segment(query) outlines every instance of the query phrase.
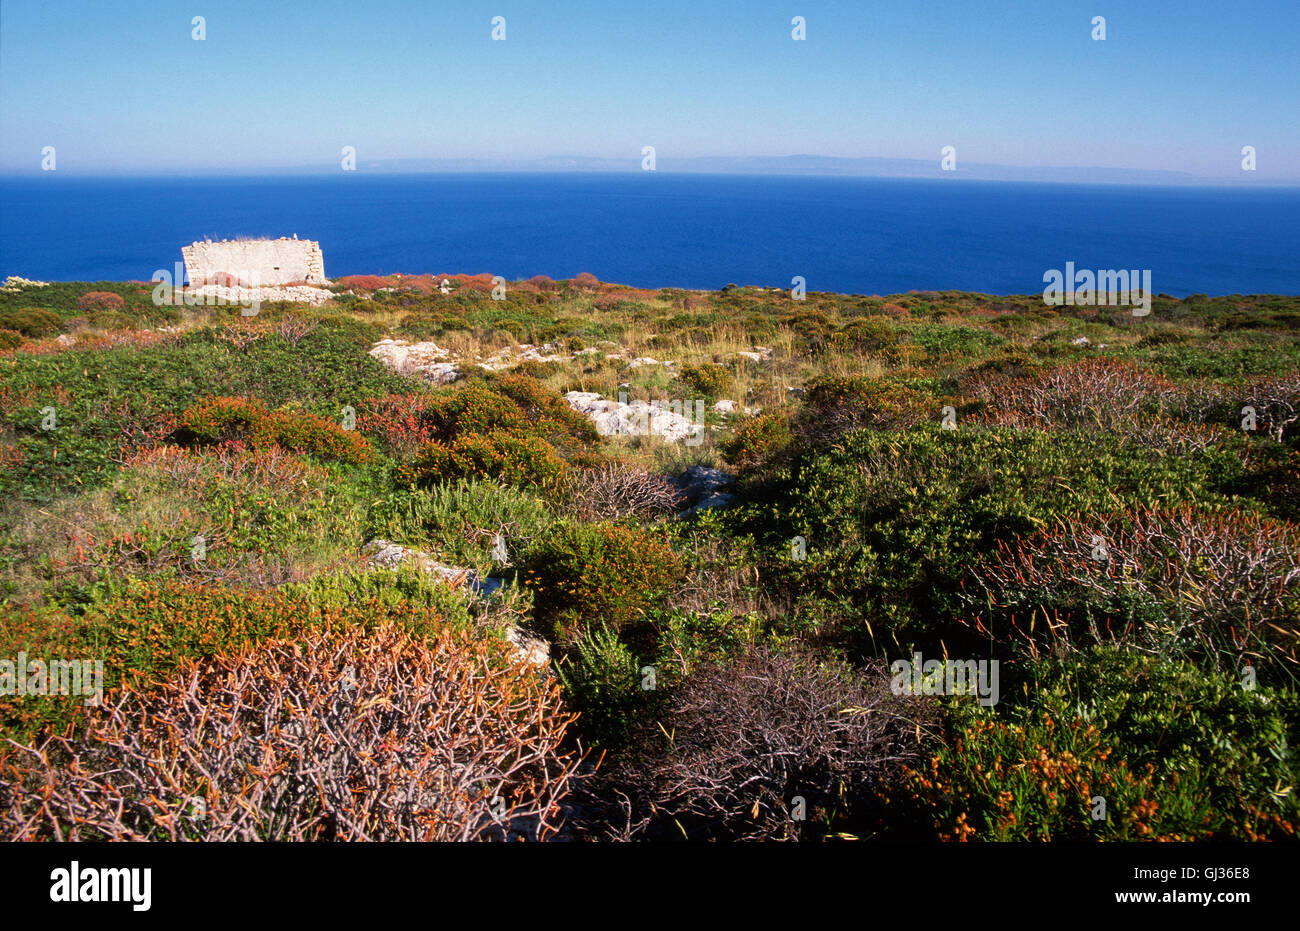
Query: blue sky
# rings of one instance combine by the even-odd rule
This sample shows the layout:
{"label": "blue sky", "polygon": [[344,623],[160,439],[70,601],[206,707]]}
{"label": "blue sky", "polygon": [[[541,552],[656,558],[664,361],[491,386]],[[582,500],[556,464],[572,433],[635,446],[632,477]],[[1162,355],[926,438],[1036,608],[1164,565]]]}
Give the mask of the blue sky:
{"label": "blue sky", "polygon": [[[1300,184],[1300,1],[1087,0],[780,2],[568,2],[564,0],[457,2],[198,0],[175,2],[5,0],[0,9],[0,171],[30,171],[39,167],[41,146],[56,146],[59,170],[73,173],[231,171],[338,163],[341,146],[355,145],[359,159],[454,158],[627,157],[635,168],[643,145],[654,145],[660,157],[805,154],[932,159],[950,143],[963,161],[1025,166],[1085,166],[1183,171],[1202,176],[1240,179],[1241,146],[1256,146],[1260,179]],[[491,18],[506,16],[507,41],[491,41]],[[791,17],[807,20],[807,41],[791,40]],[[206,17],[206,41],[191,40],[193,15]],[[1106,41],[1092,41],[1091,19],[1106,16]]]}

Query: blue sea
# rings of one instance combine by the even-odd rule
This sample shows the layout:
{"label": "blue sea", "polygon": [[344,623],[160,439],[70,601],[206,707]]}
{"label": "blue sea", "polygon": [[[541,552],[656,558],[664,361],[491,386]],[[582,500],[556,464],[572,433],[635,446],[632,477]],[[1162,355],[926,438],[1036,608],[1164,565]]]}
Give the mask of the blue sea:
{"label": "blue sea", "polygon": [[1300,293],[1300,189],[1093,186],[909,179],[668,174],[340,174],[334,175],[175,178],[92,178],[50,174],[0,179],[0,274],[45,280],[148,280],[157,269],[173,269],[183,246],[197,239],[293,235],[321,242],[327,275],[489,272],[512,280],[541,274],[560,279],[588,271],[602,280],[644,287],[718,288],[728,283],[789,287],[794,276],[804,276],[809,290],[870,294],[952,289],[997,294],[1041,293],[1044,273],[1073,261],[1079,269],[1151,269],[1153,291],[1166,294]]}

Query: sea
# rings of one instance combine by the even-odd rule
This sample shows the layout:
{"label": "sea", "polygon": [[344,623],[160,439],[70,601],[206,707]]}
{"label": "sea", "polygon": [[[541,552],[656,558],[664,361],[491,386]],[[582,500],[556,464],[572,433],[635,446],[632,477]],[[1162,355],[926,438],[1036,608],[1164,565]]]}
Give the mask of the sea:
{"label": "sea", "polygon": [[328,277],[356,274],[488,273],[512,280],[540,275],[563,280],[587,271],[603,281],[648,288],[716,289],[731,284],[789,288],[797,276],[809,291],[888,295],[913,291],[961,290],[997,295],[1042,293],[1045,274],[1072,261],[1077,269],[1144,269],[1152,272],[1152,291],[1171,295],[1300,294],[1300,188],[1084,185],[858,177],[722,175],[660,173],[374,174],[341,171],[331,175],[200,177],[86,177],[57,172],[0,178],[0,275],[51,281],[147,280],[181,261],[180,248],[196,240],[291,236],[320,241]]}

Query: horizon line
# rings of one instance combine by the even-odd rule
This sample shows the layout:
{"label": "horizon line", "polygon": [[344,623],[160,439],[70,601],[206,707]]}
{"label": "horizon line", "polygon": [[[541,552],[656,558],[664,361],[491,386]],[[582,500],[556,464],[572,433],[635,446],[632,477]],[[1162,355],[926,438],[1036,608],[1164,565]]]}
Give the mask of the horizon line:
{"label": "horizon line", "polygon": [[1011,184],[1057,186],[1136,187],[1170,189],[1290,190],[1300,188],[1300,178],[1266,177],[1253,180],[1197,176],[1182,180],[1158,180],[1147,178],[1039,178],[993,177],[955,172],[930,175],[880,174],[803,171],[741,171],[658,169],[651,171],[615,168],[502,167],[498,168],[432,168],[407,170],[363,168],[347,171],[322,167],[317,168],[179,169],[132,169],[84,171],[60,169],[56,172],[0,168],[0,180],[33,180],[53,174],[80,180],[137,179],[230,179],[311,178],[361,176],[365,177],[490,176],[528,175],[533,176],[640,176],[645,174],[707,177],[791,179],[795,178],[873,181],[929,181],[951,183]]}
{"label": "horizon line", "polygon": [[[984,181],[1041,184],[1084,184],[1165,187],[1300,187],[1300,176],[1239,171],[1233,174],[1207,175],[1173,169],[1065,165],[1011,165],[989,162],[968,162],[944,170],[934,159],[909,157],[820,155],[804,153],[781,155],[752,155],[654,156],[655,168],[644,169],[644,161],[624,156],[553,155],[521,158],[490,156],[426,156],[356,159],[354,150],[349,170],[334,161],[302,164],[233,166],[118,166],[84,170],[64,168],[65,173],[85,178],[149,177],[282,177],[286,175],[317,176],[344,174],[388,175],[477,174],[677,174],[775,177],[887,178],[895,179]],[[20,167],[0,166],[0,178],[28,178],[49,173],[39,167]]]}

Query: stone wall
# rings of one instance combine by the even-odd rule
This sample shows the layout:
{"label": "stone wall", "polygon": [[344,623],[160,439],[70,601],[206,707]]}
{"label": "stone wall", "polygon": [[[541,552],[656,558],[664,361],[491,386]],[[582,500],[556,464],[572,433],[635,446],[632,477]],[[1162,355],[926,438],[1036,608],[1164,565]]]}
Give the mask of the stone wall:
{"label": "stone wall", "polygon": [[242,284],[273,285],[304,281],[313,284],[326,284],[322,253],[318,242],[295,238],[195,242],[181,249],[191,285],[216,280],[226,283],[226,278],[237,278]]}

